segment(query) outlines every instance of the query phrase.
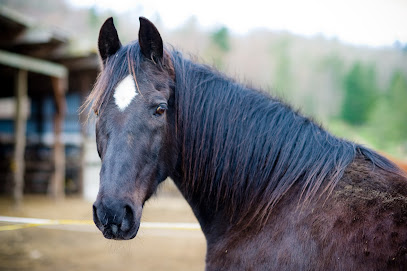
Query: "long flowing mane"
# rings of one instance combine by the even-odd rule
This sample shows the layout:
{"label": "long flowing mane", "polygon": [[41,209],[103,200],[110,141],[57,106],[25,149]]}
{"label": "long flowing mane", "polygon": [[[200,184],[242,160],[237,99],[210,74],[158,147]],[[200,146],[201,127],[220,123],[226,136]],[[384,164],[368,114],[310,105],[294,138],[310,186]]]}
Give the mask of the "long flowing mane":
{"label": "long flowing mane", "polygon": [[[216,209],[225,209],[234,214],[235,223],[243,222],[249,224],[255,220],[266,221],[271,210],[294,184],[301,187],[301,202],[306,202],[324,193],[329,194],[344,174],[345,169],[354,159],[359,154],[372,162],[372,165],[397,174],[401,174],[398,168],[386,159],[360,145],[335,137],[307,118],[301,115],[279,100],[268,95],[240,84],[208,66],[195,63],[185,58],[176,50],[169,51],[176,75],[175,97],[176,129],[179,147],[179,166],[184,183],[180,185],[188,199],[200,194],[200,201],[213,200]],[[91,105],[95,112],[103,111],[103,105],[112,94],[113,84],[131,71],[134,77],[142,59],[138,41],[128,45],[107,63],[85,105]]]}
{"label": "long flowing mane", "polygon": [[301,202],[306,202],[324,193],[329,194],[344,174],[345,169],[354,159],[358,153],[372,162],[372,167],[377,166],[383,169],[401,175],[401,171],[389,161],[363,146],[335,137],[307,118],[301,115],[279,100],[265,93],[241,85],[210,67],[187,60],[179,52],[173,51],[172,56],[176,77],[177,126],[181,140],[181,158],[186,190],[201,196],[201,201],[215,200],[216,208],[227,208],[229,212],[235,213],[234,222],[248,224],[257,219],[264,223],[272,209],[291,187],[298,183],[301,187]]}

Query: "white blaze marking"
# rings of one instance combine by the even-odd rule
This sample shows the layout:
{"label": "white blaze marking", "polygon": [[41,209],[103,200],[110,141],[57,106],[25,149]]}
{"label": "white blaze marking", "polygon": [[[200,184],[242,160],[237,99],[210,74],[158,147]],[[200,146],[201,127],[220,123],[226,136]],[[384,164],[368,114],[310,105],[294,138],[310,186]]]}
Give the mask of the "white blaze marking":
{"label": "white blaze marking", "polygon": [[124,110],[131,102],[134,97],[138,95],[133,78],[130,74],[124,78],[117,86],[115,90],[114,96],[116,105],[118,106],[121,111],[125,111]]}

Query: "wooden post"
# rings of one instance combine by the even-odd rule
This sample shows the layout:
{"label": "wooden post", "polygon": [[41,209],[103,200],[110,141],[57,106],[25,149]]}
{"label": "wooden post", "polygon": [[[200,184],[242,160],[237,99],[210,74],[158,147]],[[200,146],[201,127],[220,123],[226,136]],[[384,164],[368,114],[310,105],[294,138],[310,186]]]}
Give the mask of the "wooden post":
{"label": "wooden post", "polygon": [[25,155],[26,136],[26,132],[27,110],[23,105],[27,105],[27,70],[18,70],[15,81],[15,114],[14,129],[15,136],[14,155],[12,164],[13,176],[13,195],[15,207],[18,208],[21,206],[23,198],[24,180],[25,164],[24,153]]}
{"label": "wooden post", "polygon": [[27,114],[22,113],[27,100],[27,72],[33,72],[52,77],[52,81],[55,99],[57,107],[57,113],[54,120],[54,133],[55,137],[54,154],[54,174],[50,181],[48,188],[48,192],[56,198],[61,198],[64,194],[65,164],[65,156],[64,147],[61,140],[61,134],[65,112],[65,90],[66,78],[68,78],[68,69],[60,64],[31,57],[0,50],[0,64],[17,69],[18,73],[16,80],[16,108],[15,131],[16,137],[15,150],[12,165],[12,169],[14,173],[14,187],[13,196],[17,205],[21,204],[23,192],[25,136],[26,124],[26,118]]}
{"label": "wooden post", "polygon": [[65,180],[65,148],[61,136],[63,128],[63,124],[65,115],[66,105],[64,89],[65,87],[65,80],[60,78],[52,77],[51,79],[53,88],[56,107],[56,113],[54,117],[54,148],[53,152],[54,172],[48,187],[48,194],[57,200],[64,198]]}
{"label": "wooden post", "polygon": [[[88,126],[90,121],[88,118],[86,110],[89,110],[85,108],[85,112],[79,112],[79,118],[81,130],[81,146],[80,171],[78,183],[79,187],[79,191],[80,196],[84,197],[84,185],[85,167],[87,166],[87,162],[85,158],[86,156],[86,146],[88,134],[87,135]],[[94,76],[88,72],[86,75],[81,78],[81,104],[84,104],[86,97],[90,92],[94,81]]]}

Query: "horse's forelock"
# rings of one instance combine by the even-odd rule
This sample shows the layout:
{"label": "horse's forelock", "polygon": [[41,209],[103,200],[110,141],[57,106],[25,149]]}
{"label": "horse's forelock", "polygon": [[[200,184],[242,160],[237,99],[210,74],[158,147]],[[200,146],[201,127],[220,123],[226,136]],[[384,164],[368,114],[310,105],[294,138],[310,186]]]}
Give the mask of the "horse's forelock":
{"label": "horse's forelock", "polygon": [[103,111],[105,106],[114,89],[115,84],[127,75],[132,74],[136,81],[135,75],[137,67],[139,66],[141,54],[138,42],[135,42],[123,47],[114,55],[109,58],[104,65],[101,72],[99,74],[91,92],[86,99],[81,109],[82,112],[89,110],[87,114],[88,120],[93,114],[100,115]]}

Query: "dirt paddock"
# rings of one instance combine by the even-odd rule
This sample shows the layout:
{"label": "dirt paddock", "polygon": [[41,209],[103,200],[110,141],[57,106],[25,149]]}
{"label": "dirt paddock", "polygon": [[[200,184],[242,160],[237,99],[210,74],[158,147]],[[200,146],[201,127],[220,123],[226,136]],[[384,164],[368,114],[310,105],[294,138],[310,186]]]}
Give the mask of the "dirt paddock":
{"label": "dirt paddock", "polygon": [[[58,225],[51,228],[43,227],[36,227],[0,232],[0,270],[141,270],[203,270],[206,245],[202,231],[174,230],[140,229],[138,236],[130,241],[118,241],[106,240],[94,225]],[[12,216],[57,219],[92,219],[91,209],[91,203],[77,198],[67,198],[59,203],[42,196],[26,196],[22,209],[18,211],[13,210],[11,206],[11,200],[3,196],[0,200],[0,216]],[[142,222],[197,222],[190,208],[182,198],[175,196],[165,196],[161,195],[151,200],[145,205]]]}

